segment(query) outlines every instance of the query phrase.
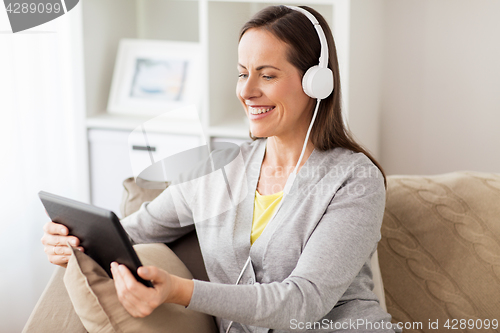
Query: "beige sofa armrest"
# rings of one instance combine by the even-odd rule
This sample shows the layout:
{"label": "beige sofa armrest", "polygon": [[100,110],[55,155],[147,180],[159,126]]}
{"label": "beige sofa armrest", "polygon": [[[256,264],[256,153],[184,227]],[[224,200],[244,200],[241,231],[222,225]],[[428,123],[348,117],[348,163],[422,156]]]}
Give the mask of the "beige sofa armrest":
{"label": "beige sofa armrest", "polygon": [[66,270],[61,267],[56,267],[53,274],[30,316],[22,332],[23,333],[45,333],[49,332],[54,333],[87,333],[87,332],[75,311],[63,282],[63,277]]}

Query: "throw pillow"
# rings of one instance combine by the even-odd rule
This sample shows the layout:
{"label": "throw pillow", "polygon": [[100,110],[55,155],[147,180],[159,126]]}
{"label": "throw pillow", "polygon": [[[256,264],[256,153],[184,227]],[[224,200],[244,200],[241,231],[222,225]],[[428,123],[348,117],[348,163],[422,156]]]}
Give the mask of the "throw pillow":
{"label": "throw pillow", "polygon": [[123,184],[124,190],[120,208],[120,212],[122,217],[123,218],[133,213],[138,210],[142,204],[147,201],[151,201],[159,195],[169,184],[162,182],[157,182],[141,180],[140,184],[141,186],[138,185],[133,176],[124,180]]}
{"label": "throw pillow", "polygon": [[[72,249],[73,253],[68,264],[64,278],[64,282],[75,310],[87,330],[91,333],[97,332],[102,333],[127,333],[138,332],[145,333],[168,332],[201,333],[215,333],[217,329],[212,316],[189,310],[178,304],[163,304],[145,318],[133,318],[119,302],[113,280],[109,278],[106,272],[92,259],[82,252]],[[144,266],[153,265],[181,277],[192,278],[191,274],[184,265],[165,244],[141,244],[134,247]]]}

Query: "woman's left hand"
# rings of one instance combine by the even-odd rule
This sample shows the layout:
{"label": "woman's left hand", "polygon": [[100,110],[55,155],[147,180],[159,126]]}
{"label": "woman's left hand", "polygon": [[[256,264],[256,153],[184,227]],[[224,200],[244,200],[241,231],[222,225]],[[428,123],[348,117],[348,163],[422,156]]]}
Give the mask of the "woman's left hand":
{"label": "woman's left hand", "polygon": [[173,291],[173,283],[174,276],[165,271],[153,266],[143,266],[138,269],[138,275],[142,278],[153,282],[154,288],[149,288],[138,282],[127,267],[113,262],[111,265],[111,270],[113,277],[119,300],[126,310],[134,317],[144,317],[150,314],[160,305],[166,302],[170,297]]}

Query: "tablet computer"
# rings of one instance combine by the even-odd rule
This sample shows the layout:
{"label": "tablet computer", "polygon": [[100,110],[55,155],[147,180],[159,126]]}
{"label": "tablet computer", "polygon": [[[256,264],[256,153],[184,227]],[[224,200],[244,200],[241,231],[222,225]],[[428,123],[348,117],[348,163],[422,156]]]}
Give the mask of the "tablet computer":
{"label": "tablet computer", "polygon": [[114,261],[124,265],[128,268],[138,281],[149,287],[153,287],[151,281],[147,281],[139,277],[136,270],[142,265],[133,247],[127,234],[123,228],[117,216],[111,211],[42,191],[41,190],[38,194],[49,216],[53,222],[59,223],[65,225],[69,231],[69,235],[75,236],[80,239],[80,244],[84,249],[86,254],[98,263],[107,273],[112,278],[110,264]]}

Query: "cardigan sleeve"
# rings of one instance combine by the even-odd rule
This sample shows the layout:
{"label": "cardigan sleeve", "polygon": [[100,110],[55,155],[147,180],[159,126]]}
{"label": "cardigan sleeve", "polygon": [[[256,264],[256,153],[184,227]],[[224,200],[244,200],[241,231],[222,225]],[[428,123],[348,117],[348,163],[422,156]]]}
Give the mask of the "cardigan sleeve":
{"label": "cardigan sleeve", "polygon": [[329,313],[348,288],[370,256],[380,238],[380,231],[385,204],[385,188],[381,174],[376,177],[359,177],[353,174],[344,182],[342,187],[336,192],[322,217],[305,245],[295,268],[289,276],[282,281],[263,284],[245,285],[232,285],[211,283],[195,280],[193,295],[188,308],[194,310],[248,325],[277,329],[289,330],[292,319],[302,322],[311,322],[319,320]]}
{"label": "cardigan sleeve", "polygon": [[194,225],[192,221],[192,214],[181,191],[175,186],[169,186],[156,198],[152,201],[143,203],[138,211],[121,220],[123,226],[133,243],[151,243],[155,242],[168,243],[177,239],[194,229]]}
{"label": "cardigan sleeve", "polygon": [[[171,242],[195,229],[194,223],[196,219],[201,220],[211,215],[200,209],[200,195],[205,195],[201,200],[206,206],[207,198],[212,197],[210,192],[197,190],[201,188],[212,188],[221,184],[225,184],[220,168],[238,157],[240,152],[239,146],[216,150],[200,161],[193,160],[194,166],[186,165],[184,171],[156,198],[152,201],[143,203],[138,211],[121,220],[122,225],[134,243]],[[230,206],[231,202],[225,197],[217,203],[220,207],[222,201],[226,206]],[[192,210],[198,205],[198,210]],[[222,186],[224,191],[227,186]]]}

